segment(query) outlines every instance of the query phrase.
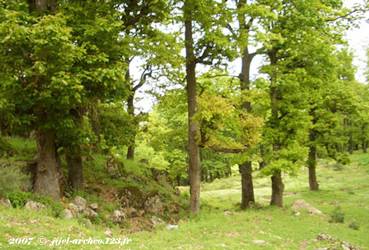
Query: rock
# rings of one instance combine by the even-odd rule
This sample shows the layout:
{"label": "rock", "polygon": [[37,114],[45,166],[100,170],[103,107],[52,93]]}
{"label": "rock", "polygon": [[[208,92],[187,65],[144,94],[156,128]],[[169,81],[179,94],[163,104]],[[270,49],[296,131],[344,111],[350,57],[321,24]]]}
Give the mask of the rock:
{"label": "rock", "polygon": [[97,203],[93,203],[89,205],[89,209],[90,208],[95,211],[97,211],[99,207]]}
{"label": "rock", "polygon": [[354,246],[348,242],[344,241],[342,241],[341,246],[343,250],[357,250],[360,249]]}
{"label": "rock", "polygon": [[0,205],[5,207],[10,208],[12,207],[12,205],[9,199],[1,198],[0,201]]}
{"label": "rock", "polygon": [[292,208],[292,210],[296,213],[302,211],[300,210],[305,210],[309,213],[313,215],[322,215],[323,213],[319,210],[314,207],[305,201],[303,200],[297,200],[293,203]]}
{"label": "rock", "polygon": [[113,234],[110,228],[109,228],[105,230],[104,234],[108,237],[112,237]]}
{"label": "rock", "polygon": [[224,210],[224,215],[227,216],[229,216],[233,214],[231,211],[227,210],[225,212]]}
{"label": "rock", "polygon": [[98,215],[98,213],[94,211],[94,210],[90,208],[86,208],[84,211],[84,213],[87,217],[92,218],[96,218]]}
{"label": "rock", "polygon": [[257,245],[265,245],[267,242],[264,240],[253,240],[252,242]]}
{"label": "rock", "polygon": [[25,208],[30,210],[37,211],[38,211],[45,208],[45,205],[41,203],[37,202],[30,200],[32,201],[27,201],[26,205],[25,203]]}
{"label": "rock", "polygon": [[167,224],[166,229],[169,230],[177,230],[178,229],[178,225],[171,224]]}
{"label": "rock", "polygon": [[92,223],[91,220],[87,219],[83,219],[82,221],[85,226],[88,227],[92,227]]}
{"label": "rock", "polygon": [[137,216],[140,217],[141,217],[145,214],[145,210],[138,210],[137,212]]}
{"label": "rock", "polygon": [[138,213],[136,209],[132,207],[129,207],[124,209],[124,213],[125,213],[127,217],[131,218],[133,217],[137,217],[138,215]]}
{"label": "rock", "polygon": [[79,196],[76,196],[74,199],[73,203],[77,206],[79,212],[81,212],[85,210],[87,206],[87,201],[83,198]]}
{"label": "rock", "polygon": [[67,207],[68,207],[68,209],[74,214],[72,215],[77,215],[79,213],[79,209],[78,206],[77,206],[73,203],[69,203]]}
{"label": "rock", "polygon": [[331,236],[327,234],[321,233],[315,238],[319,241],[331,241],[335,239]]}
{"label": "rock", "polygon": [[163,212],[164,208],[164,206],[159,196],[157,195],[150,197],[145,201],[144,206],[146,211],[150,213],[156,214],[160,214]]}
{"label": "rock", "polygon": [[122,222],[123,220],[124,218],[125,220],[126,216],[123,211],[119,210],[115,210],[112,215],[112,218],[113,222],[118,223]]}
{"label": "rock", "polygon": [[164,224],[164,221],[161,219],[155,216],[152,216],[151,219],[150,219],[154,227],[156,227],[160,225]]}
{"label": "rock", "polygon": [[73,212],[69,209],[64,209],[63,212],[63,218],[66,219],[70,219],[74,218]]}

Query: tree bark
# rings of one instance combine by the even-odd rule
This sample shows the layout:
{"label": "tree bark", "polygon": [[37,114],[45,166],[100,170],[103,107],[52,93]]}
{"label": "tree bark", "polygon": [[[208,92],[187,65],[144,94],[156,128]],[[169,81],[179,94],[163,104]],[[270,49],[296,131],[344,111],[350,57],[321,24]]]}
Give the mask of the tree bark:
{"label": "tree bark", "polygon": [[81,152],[81,149],[79,145],[76,145],[66,151],[66,158],[68,169],[68,184],[70,188],[74,191],[79,191],[83,190],[84,181],[83,174],[83,164]]}
{"label": "tree bark", "polygon": [[[271,75],[270,97],[271,105],[271,127],[274,129],[278,128],[279,124],[279,119],[278,115],[279,111],[278,104],[278,89],[276,85],[277,81],[277,71],[273,68]],[[281,170],[276,170],[271,177],[272,185],[272,194],[270,204],[275,206],[282,207],[283,205],[283,199],[284,185],[282,179],[282,175]],[[277,50],[273,49],[269,52],[269,56],[271,67],[275,67],[277,63]],[[279,141],[274,141],[272,146],[274,153],[280,150],[281,146]]]}
{"label": "tree bark", "polygon": [[271,179],[272,183],[272,193],[270,205],[281,207],[283,206],[283,199],[284,185],[282,179],[281,171],[277,171],[272,175]]}
{"label": "tree bark", "polygon": [[248,209],[251,204],[255,203],[254,192],[252,174],[252,165],[251,161],[247,161],[239,166],[239,170],[241,175],[241,209],[246,209],[247,207]]}
{"label": "tree bark", "polygon": [[186,72],[188,112],[188,146],[189,166],[190,188],[190,202],[191,212],[194,214],[198,213],[200,208],[200,194],[201,172],[199,153],[199,148],[196,141],[196,137],[198,129],[198,124],[193,118],[196,113],[197,106],[196,79],[196,58],[194,53],[193,40],[193,32],[192,19],[191,2],[185,1],[184,9],[185,23],[185,38],[186,60]]}
{"label": "tree bark", "polygon": [[60,185],[59,180],[58,165],[56,152],[55,137],[54,133],[50,131],[38,130],[36,138],[37,142],[38,156],[35,177],[33,190],[36,193],[43,195],[49,196],[54,199],[59,199],[61,196]]}
{"label": "tree bark", "polygon": [[311,145],[309,147],[309,152],[307,166],[308,164],[309,180],[309,186],[311,191],[315,191],[319,190],[319,185],[317,181],[316,171],[317,159],[317,149],[315,144],[316,136],[315,131],[312,129],[310,129],[309,136],[310,141]]}
{"label": "tree bark", "polygon": [[[38,152],[36,169],[33,182],[34,183],[33,188],[34,192],[43,195],[47,195],[54,199],[59,199],[61,196],[61,192],[59,180],[60,175],[59,173],[57,157],[57,153],[55,141],[55,132],[51,130],[38,129],[36,133],[37,148]],[[30,12],[35,12],[35,14],[43,14],[47,11],[52,11],[53,13],[56,9],[57,1],[55,0],[28,0]]]}
{"label": "tree bark", "polygon": [[[252,175],[252,161],[247,161],[239,164],[239,171],[241,175],[241,209],[245,209],[249,207],[250,204],[255,202],[253,182]],[[248,49],[248,45],[247,43],[239,48],[242,52],[241,63],[241,72],[239,76],[240,81],[240,85],[241,91],[250,90],[250,72],[251,64],[253,59],[256,54],[255,53],[251,54]],[[247,22],[244,14],[240,13],[238,15],[238,22],[240,29],[240,36],[242,37],[244,33],[248,34],[250,30],[250,26],[252,22]],[[247,112],[251,112],[251,102],[244,102],[243,107]],[[237,5],[237,9],[242,10],[247,1],[239,1]]]}
{"label": "tree bark", "polygon": [[[135,151],[135,145],[136,133],[137,132],[133,131],[130,144],[128,145],[127,154],[127,159],[133,160],[134,159]],[[133,90],[127,100],[127,110],[132,119],[135,119],[134,108],[134,94]]]}

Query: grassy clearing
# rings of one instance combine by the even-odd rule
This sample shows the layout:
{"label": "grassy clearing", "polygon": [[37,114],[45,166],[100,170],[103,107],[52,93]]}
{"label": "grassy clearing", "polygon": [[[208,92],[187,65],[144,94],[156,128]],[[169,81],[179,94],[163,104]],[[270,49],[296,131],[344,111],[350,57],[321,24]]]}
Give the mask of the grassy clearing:
{"label": "grassy clearing", "polygon": [[[125,246],[110,246],[94,245],[78,246],[68,245],[68,249],[207,249],[313,249],[333,246],[329,241],[315,241],[318,234],[323,233],[328,234],[337,239],[349,242],[363,249],[369,249],[369,240],[368,236],[369,228],[369,154],[356,154],[351,157],[353,163],[338,170],[334,165],[327,162],[321,162],[318,172],[321,191],[317,192],[308,192],[306,169],[302,169],[297,177],[291,177],[285,176],[285,208],[281,209],[269,207],[270,185],[269,178],[256,177],[255,182],[258,207],[247,211],[239,211],[238,204],[240,195],[239,176],[235,176],[203,185],[202,202],[203,206],[201,214],[194,218],[180,220],[178,230],[168,230],[164,227],[153,232],[142,232],[128,235],[119,228],[113,228],[113,237],[121,238],[127,236],[133,241]],[[48,213],[40,213],[30,212],[24,209],[7,209],[0,207],[0,249],[51,249],[36,244],[29,246],[10,246],[6,243],[10,237],[28,237],[53,239],[58,237],[83,238],[105,238],[104,232],[107,228],[97,225],[86,225],[83,220],[66,220],[50,217]],[[324,216],[314,216],[303,212],[299,215],[294,215],[290,207],[293,202],[298,199],[303,199],[323,212]],[[330,215],[339,206],[344,215],[344,223],[329,223]],[[359,230],[349,228],[350,224],[355,224]]]}
{"label": "grassy clearing", "polygon": [[[132,249],[315,249],[321,247],[332,247],[329,242],[313,240],[321,233],[328,234],[337,239],[349,242],[364,249],[369,249],[369,240],[368,236],[369,228],[369,155],[357,154],[352,156],[353,163],[349,166],[345,166],[342,170],[337,171],[332,163],[322,162],[318,170],[318,177],[320,182],[321,192],[309,192],[306,169],[302,169],[298,176],[294,177],[285,176],[285,208],[281,209],[268,207],[270,192],[270,183],[268,178],[255,178],[256,198],[260,207],[246,211],[238,211],[238,205],[240,194],[239,175],[204,185],[202,195],[203,209],[199,217],[179,224],[179,230],[173,231],[164,230],[153,233],[143,232],[133,236]],[[325,216],[315,216],[304,213],[298,216],[294,215],[290,208],[292,203],[298,199],[303,199],[322,211]],[[345,223],[330,223],[330,214],[339,206],[344,214]],[[352,223],[357,224],[360,229],[356,230],[349,227]],[[267,241],[262,245],[257,245],[257,240]]]}

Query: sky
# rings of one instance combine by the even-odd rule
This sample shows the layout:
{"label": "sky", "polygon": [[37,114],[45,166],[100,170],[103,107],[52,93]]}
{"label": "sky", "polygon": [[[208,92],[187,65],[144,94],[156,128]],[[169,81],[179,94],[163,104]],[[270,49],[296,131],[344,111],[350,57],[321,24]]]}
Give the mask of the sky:
{"label": "sky", "polygon": [[[353,62],[357,69],[356,76],[357,80],[361,82],[366,82],[365,72],[367,69],[367,56],[366,52],[369,47],[369,13],[367,13],[362,21],[358,22],[356,27],[346,31],[346,39],[352,52],[354,56]],[[149,112],[152,108],[155,103],[155,98],[146,93],[145,92],[146,88],[142,88],[136,95],[136,100],[137,112]],[[263,64],[262,63],[263,60],[261,56],[255,58],[251,66],[251,72],[256,72],[250,76],[254,79],[259,75],[258,71],[259,66]],[[238,75],[240,68],[240,61],[236,60],[230,64],[229,70],[231,75]],[[363,3],[364,0],[344,0],[344,6],[351,7],[357,4]],[[138,66],[137,64],[131,66],[133,67],[131,70],[134,75],[139,76]]]}
{"label": "sky", "polygon": [[[364,20],[360,21],[358,24],[358,28],[354,28],[346,32],[346,38],[348,41],[351,49],[354,54],[354,64],[357,68],[356,78],[361,82],[367,82],[364,75],[367,67],[367,59],[366,52],[369,47],[369,13],[367,13]],[[349,7],[354,6],[352,5],[364,2],[360,0],[345,0],[345,5]]]}

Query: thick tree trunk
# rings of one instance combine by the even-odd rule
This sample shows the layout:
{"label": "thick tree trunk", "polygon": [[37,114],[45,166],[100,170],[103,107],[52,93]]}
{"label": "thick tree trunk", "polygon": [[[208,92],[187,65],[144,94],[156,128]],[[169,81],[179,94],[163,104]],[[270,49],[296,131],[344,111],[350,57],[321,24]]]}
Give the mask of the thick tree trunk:
{"label": "thick tree trunk", "polygon": [[70,188],[74,191],[79,191],[83,190],[84,181],[83,174],[83,164],[81,152],[81,149],[79,145],[77,145],[72,148],[68,149],[66,153],[66,158],[68,169],[68,184]]}
{"label": "thick tree trunk", "polygon": [[186,72],[187,90],[188,112],[188,146],[189,166],[190,188],[190,202],[191,212],[194,214],[198,213],[200,208],[200,193],[201,173],[199,153],[199,148],[196,141],[196,137],[198,129],[198,124],[193,118],[196,113],[197,106],[196,79],[196,60],[194,52],[193,43],[194,43],[193,39],[192,14],[191,7],[189,2],[185,1],[185,7],[184,5],[185,15],[185,38],[186,60]]}
{"label": "thick tree trunk", "polygon": [[59,199],[61,196],[58,167],[57,157],[56,152],[55,137],[54,133],[50,131],[41,130],[37,132],[36,140],[37,140],[38,157],[34,183],[34,192],[43,195],[49,196],[54,199]]}
{"label": "thick tree trunk", "polygon": [[249,207],[251,204],[255,203],[252,174],[252,163],[249,161],[242,164],[239,167],[239,171],[241,175],[241,209],[245,209]]}
{"label": "thick tree trunk", "polygon": [[[55,142],[55,135],[54,131],[50,130],[39,129],[36,134],[36,136],[38,155],[36,169],[33,182],[33,188],[34,192],[43,195],[49,196],[54,199],[58,199],[61,197],[61,193],[59,179],[60,175],[58,166],[57,153]],[[47,11],[52,11],[53,13],[56,9],[57,1],[55,0],[28,0],[30,12],[35,12],[35,14],[43,14]]]}
{"label": "thick tree trunk", "polygon": [[281,171],[277,171],[272,175],[271,179],[272,183],[272,193],[270,205],[281,207],[283,206],[283,199],[284,185],[282,179]]}

